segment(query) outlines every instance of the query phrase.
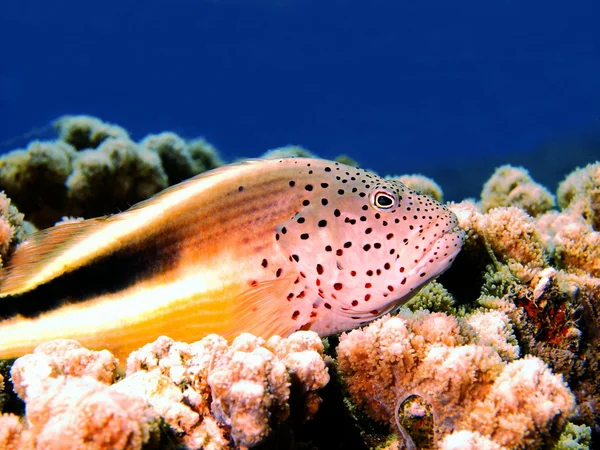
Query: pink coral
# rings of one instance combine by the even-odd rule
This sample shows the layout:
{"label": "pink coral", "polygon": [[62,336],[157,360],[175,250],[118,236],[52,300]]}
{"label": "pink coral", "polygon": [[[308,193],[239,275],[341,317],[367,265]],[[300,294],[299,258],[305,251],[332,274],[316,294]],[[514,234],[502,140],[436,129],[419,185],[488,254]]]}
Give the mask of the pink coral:
{"label": "pink coral", "polygon": [[[541,360],[530,357],[520,360],[514,360],[518,353],[505,314],[496,312],[488,319],[479,315],[460,319],[440,313],[415,313],[402,312],[396,317],[385,316],[367,327],[342,335],[338,349],[338,365],[351,398],[364,407],[373,418],[391,423],[395,420],[394,412],[399,402],[411,395],[418,395],[430,403],[433,409],[436,430],[435,439],[438,444],[454,430],[478,431],[485,438],[508,448],[517,448],[525,438],[534,448],[549,430],[562,426],[575,409],[574,397],[559,376],[554,376]],[[481,323],[490,323],[494,326],[482,327]]]}
{"label": "pink coral", "polygon": [[128,380],[144,377],[147,381],[137,385],[156,387],[142,388],[154,409],[173,427],[185,433],[185,441],[193,447],[199,442],[223,443],[229,441],[225,436],[230,436],[238,447],[245,448],[258,444],[270,433],[272,425],[285,421],[289,415],[290,375],[306,395],[307,416],[313,414],[318,406],[318,397],[315,392],[326,384],[329,378],[323,356],[322,342],[314,332],[297,332],[286,338],[274,337],[267,341],[248,334],[242,334],[229,345],[225,339],[213,334],[191,345],[174,342],[164,336],[130,355],[127,365],[127,378],[119,384],[129,384]]}
{"label": "pink coral", "polygon": [[126,377],[116,383],[116,359],[107,351],[91,352],[72,340],[53,341],[38,346],[33,353],[20,358],[14,364],[11,371],[15,392],[25,401],[27,426],[23,428],[13,416],[0,416],[7,429],[0,437],[8,445],[28,443],[30,448],[49,449],[137,449],[158,439],[158,424],[161,419],[168,424],[183,445],[192,449],[211,449],[246,448],[260,444],[271,432],[273,427],[285,421],[290,413],[290,387],[303,394],[295,398],[297,402],[304,401],[306,419],[316,412],[321,400],[316,391],[327,384],[329,376],[323,353],[323,343],[315,332],[300,331],[287,338],[274,337],[267,341],[249,334],[242,334],[229,345],[225,339],[216,335],[211,335],[193,344],[184,344],[162,337],[131,354],[128,360]]}

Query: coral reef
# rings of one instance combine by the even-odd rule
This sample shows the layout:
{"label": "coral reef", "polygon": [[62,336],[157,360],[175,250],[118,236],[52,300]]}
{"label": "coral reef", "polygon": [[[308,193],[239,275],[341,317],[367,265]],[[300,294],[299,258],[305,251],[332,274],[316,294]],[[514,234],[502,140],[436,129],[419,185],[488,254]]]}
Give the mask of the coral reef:
{"label": "coral reef", "polygon": [[522,167],[514,167],[510,165],[505,165],[496,169],[493,175],[485,184],[481,193],[481,209],[485,212],[500,206],[514,206],[520,208],[530,215],[534,217],[544,213],[555,207],[556,203],[554,196],[543,186],[535,182],[531,177],[526,169]]}
{"label": "coral reef", "polygon": [[268,159],[276,159],[286,157],[316,157],[312,152],[302,146],[288,145],[286,146],[278,147],[267,151],[260,157]]}
{"label": "coral reef", "polygon": [[75,341],[54,341],[38,346],[33,353],[16,360],[10,373],[15,392],[26,404],[26,427],[14,415],[6,414],[0,417],[0,443],[5,442],[5,447],[57,449],[70,448],[129,449],[151,448],[160,444],[161,422],[167,425],[170,440],[191,449],[209,448],[218,449],[251,447],[265,440],[271,433],[273,428],[289,419],[291,410],[290,400],[291,392],[296,391],[294,408],[300,411],[301,420],[308,419],[317,412],[320,402],[317,392],[329,382],[329,375],[323,353],[323,343],[315,333],[302,331],[285,338],[275,337],[266,341],[248,334],[242,334],[229,345],[225,339],[213,334],[193,344],[185,344],[163,337],[131,354],[127,362],[126,376],[117,383],[117,360],[106,350],[98,352],[89,351]]}
{"label": "coral reef", "polygon": [[168,186],[222,164],[221,160],[213,147],[202,139],[186,141],[171,132],[148,136],[139,143],[132,141],[126,131],[120,127],[105,123],[96,118],[85,116],[64,116],[54,123],[59,136],[58,140],[50,142],[33,142],[25,149],[12,151],[0,158],[0,187],[27,218],[40,229],[51,226],[63,216],[80,216],[88,218],[117,212],[158,192]]}
{"label": "coral reef", "polygon": [[397,180],[409,187],[409,188],[431,197],[439,202],[443,202],[443,191],[440,185],[430,178],[420,174],[409,174],[411,175],[387,176],[386,178]]}
{"label": "coral reef", "polygon": [[404,311],[394,317],[386,316],[360,330],[355,330],[341,336],[337,352],[338,365],[352,400],[365,406],[370,415],[377,420],[395,422],[395,410],[400,400],[413,395],[419,396],[431,405],[434,414],[435,440],[438,444],[463,430],[475,432],[505,448],[516,448],[524,444],[531,448],[540,448],[545,433],[556,428],[561,429],[575,410],[575,399],[560,377],[552,374],[546,364],[538,358],[528,357],[517,359],[518,349],[509,327],[508,316],[500,312],[481,313],[460,319],[440,313],[411,313]]}
{"label": "coral reef", "polygon": [[483,212],[487,212],[494,208],[502,206],[512,206],[520,208],[532,216],[537,216],[555,207],[555,198],[545,187],[535,182],[530,176],[527,170],[521,167],[514,167],[507,164],[496,169],[493,175],[484,185],[481,195],[481,208]]}
{"label": "coral reef", "polygon": [[591,440],[591,428],[585,425],[579,426],[569,422],[561,435],[559,440],[553,448],[553,450],[586,450],[590,448]]}
{"label": "coral reef", "polygon": [[[600,181],[600,163],[596,162],[570,173],[559,186],[555,196],[533,180],[524,167],[500,166],[482,189],[480,202],[467,200],[449,205],[468,237],[452,268],[418,292],[405,309],[356,330],[324,341],[308,331],[266,340],[245,334],[229,343],[215,334],[189,345],[163,337],[131,354],[121,374],[116,357],[105,351],[91,352],[72,340],[47,343],[14,362],[9,379],[6,360],[0,367],[0,449],[111,448],[267,448],[318,449],[339,445],[350,450],[418,448],[429,449],[591,448],[600,438]],[[0,220],[0,264],[33,228],[116,212],[179,181],[222,164],[215,149],[203,139],[189,141],[169,132],[153,134],[136,143],[123,128],[89,116],[65,116],[56,121],[57,141],[34,143],[0,157]],[[442,190],[433,180],[417,175],[395,177],[410,187],[442,201]],[[303,147],[287,146],[268,151],[263,157],[314,156]]]}
{"label": "coral reef", "polygon": [[117,125],[106,123],[97,118],[83,115],[74,116],[66,115],[55,120],[53,124],[60,140],[72,146],[75,150],[94,149],[98,147],[101,143],[110,138],[127,139],[130,137],[126,130]]}
{"label": "coral reef", "polygon": [[596,162],[583,168],[574,171],[566,177],[564,181],[560,183],[557,192],[558,205],[562,210],[566,210],[570,209],[578,214],[597,231],[600,231],[600,162]]}
{"label": "coral reef", "polygon": [[24,219],[24,215],[19,212],[11,203],[11,199],[7,198],[4,192],[0,191],[0,267],[2,267],[2,261],[13,248],[25,239],[26,235],[36,230],[34,226]]}

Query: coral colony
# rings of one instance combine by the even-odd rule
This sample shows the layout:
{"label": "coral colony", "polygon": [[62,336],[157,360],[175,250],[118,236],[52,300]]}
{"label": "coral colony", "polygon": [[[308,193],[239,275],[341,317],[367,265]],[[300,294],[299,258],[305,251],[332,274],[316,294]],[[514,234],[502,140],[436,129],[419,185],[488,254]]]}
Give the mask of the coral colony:
{"label": "coral colony", "polygon": [[[500,166],[483,187],[480,199],[442,205],[443,189],[432,180],[417,174],[381,178],[357,168],[347,156],[329,165],[301,147],[283,147],[262,155],[268,162],[296,155],[304,164],[301,175],[316,182],[286,183],[286,191],[313,204],[276,230],[278,245],[290,251],[289,260],[274,268],[275,255],[258,258],[256,272],[283,279],[296,265],[304,276],[291,277],[292,288],[278,291],[286,305],[310,305],[270,309],[253,319],[267,324],[284,316],[286,327],[252,326],[252,314],[247,324],[238,324],[234,335],[214,333],[189,341],[180,329],[163,324],[152,340],[142,327],[133,348],[122,355],[110,341],[61,339],[44,341],[0,365],[0,449],[207,449],[262,448],[435,449],[588,449],[599,438],[600,296],[600,162],[569,173],[554,194],[534,181],[523,167]],[[57,141],[35,143],[0,157],[0,238],[1,286],[21,286],[24,280],[7,280],[20,263],[36,264],[22,248],[44,239],[34,232],[56,225],[76,229],[83,219],[118,213],[168,187],[224,164],[215,149],[203,140],[187,141],[172,133],[160,133],[134,143],[124,129],[88,116],[69,116],[56,121]],[[25,323],[37,314],[34,303],[21,314],[12,294],[0,299],[0,347],[11,346],[14,323]],[[357,196],[362,185],[372,184],[383,192],[366,211],[336,193],[356,184]],[[381,234],[388,208],[396,208],[405,229]],[[331,182],[311,177],[320,166],[345,168]],[[238,183],[228,198],[251,194],[253,189]],[[407,275],[409,265],[422,268],[422,283]],[[69,241],[62,232],[46,231],[41,236],[61,236],[50,243]],[[279,297],[265,288],[253,296],[256,306],[262,291],[272,302]],[[324,272],[328,264],[337,264],[334,281]],[[361,233],[335,231],[339,223]],[[160,197],[171,206],[173,189]],[[396,255],[404,240],[409,252]],[[369,259],[376,250],[387,256]],[[376,300],[384,307],[367,309]],[[413,214],[397,209],[414,206]],[[393,272],[389,282],[376,284]],[[422,259],[417,250],[432,253]]]}

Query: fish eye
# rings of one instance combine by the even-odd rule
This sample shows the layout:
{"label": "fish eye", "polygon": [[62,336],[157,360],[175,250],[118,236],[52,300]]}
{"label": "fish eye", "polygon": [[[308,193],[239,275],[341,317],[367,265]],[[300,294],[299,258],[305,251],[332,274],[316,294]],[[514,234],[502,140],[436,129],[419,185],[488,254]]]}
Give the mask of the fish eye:
{"label": "fish eye", "polygon": [[388,210],[397,206],[398,202],[397,196],[393,192],[386,190],[378,190],[373,193],[371,198],[371,202],[374,207],[379,210]]}

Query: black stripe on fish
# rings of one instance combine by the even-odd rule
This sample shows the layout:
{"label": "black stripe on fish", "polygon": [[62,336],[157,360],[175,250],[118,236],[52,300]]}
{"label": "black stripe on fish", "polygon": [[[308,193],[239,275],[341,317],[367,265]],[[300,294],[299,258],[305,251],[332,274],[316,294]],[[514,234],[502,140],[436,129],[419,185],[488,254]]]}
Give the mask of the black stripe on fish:
{"label": "black stripe on fish", "polygon": [[44,313],[58,309],[64,305],[85,302],[101,295],[116,293],[130,287],[139,282],[151,278],[157,274],[163,273],[171,267],[175,266],[178,260],[178,252],[172,246],[156,240],[146,240],[135,246],[130,246],[107,255],[101,255],[90,263],[58,277],[28,292],[0,299],[0,320],[8,319],[18,315],[28,318],[34,318]]}

